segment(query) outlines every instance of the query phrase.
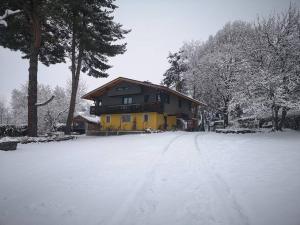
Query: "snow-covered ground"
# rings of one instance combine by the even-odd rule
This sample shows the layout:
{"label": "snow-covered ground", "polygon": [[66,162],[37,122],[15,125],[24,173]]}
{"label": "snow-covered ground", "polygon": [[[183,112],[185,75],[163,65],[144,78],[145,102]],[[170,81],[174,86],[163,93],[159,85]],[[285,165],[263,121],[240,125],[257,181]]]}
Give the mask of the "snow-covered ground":
{"label": "snow-covered ground", "polygon": [[171,132],[165,133],[108,137],[82,137],[76,140],[54,143],[18,145],[18,151],[6,152],[0,151],[0,225],[58,225],[117,225],[229,225],[300,225],[300,132],[290,132],[235,135],[204,133]]}

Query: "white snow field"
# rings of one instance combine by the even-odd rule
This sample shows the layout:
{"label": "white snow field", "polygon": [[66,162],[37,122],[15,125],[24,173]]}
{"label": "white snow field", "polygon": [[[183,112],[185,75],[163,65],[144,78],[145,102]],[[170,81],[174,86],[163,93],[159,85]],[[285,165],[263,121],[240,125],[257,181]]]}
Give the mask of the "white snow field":
{"label": "white snow field", "polygon": [[76,140],[54,143],[50,143],[19,145],[17,151],[7,152],[0,151],[0,225],[7,225],[197,225],[300,225],[300,133],[291,131],[286,132],[235,135],[208,133],[168,132],[164,133],[105,137],[81,137]]}

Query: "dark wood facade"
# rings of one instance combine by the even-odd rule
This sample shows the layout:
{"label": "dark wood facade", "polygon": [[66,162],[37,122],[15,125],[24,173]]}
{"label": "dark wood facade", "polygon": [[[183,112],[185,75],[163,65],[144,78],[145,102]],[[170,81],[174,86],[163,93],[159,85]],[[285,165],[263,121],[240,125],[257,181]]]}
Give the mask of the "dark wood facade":
{"label": "dark wood facade", "polygon": [[98,106],[91,106],[90,109],[90,114],[93,115],[109,114],[122,113],[128,113],[147,112],[154,112],[163,113],[163,104],[159,103],[153,103],[147,104],[124,104],[118,105]]}

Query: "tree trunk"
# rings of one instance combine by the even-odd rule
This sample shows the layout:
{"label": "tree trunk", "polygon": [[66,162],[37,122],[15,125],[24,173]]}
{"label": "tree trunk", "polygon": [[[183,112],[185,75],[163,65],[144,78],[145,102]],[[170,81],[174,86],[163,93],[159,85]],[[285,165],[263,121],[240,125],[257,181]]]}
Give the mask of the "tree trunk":
{"label": "tree trunk", "polygon": [[285,121],[287,113],[287,111],[288,111],[286,107],[283,107],[282,109],[282,113],[280,123],[279,121],[278,129],[282,131],[283,125]]}
{"label": "tree trunk", "polygon": [[224,121],[224,128],[225,128],[227,127],[229,123],[228,112],[228,105],[229,101],[226,99],[225,98],[224,103],[223,115]]}
{"label": "tree trunk", "polygon": [[33,40],[29,61],[29,72],[28,93],[28,136],[32,136],[33,137],[37,136],[37,129],[38,131],[37,122],[38,122],[37,109],[36,102],[37,104],[37,81],[38,63],[38,59],[39,51],[41,43],[41,29],[39,20],[37,16],[33,15],[31,19],[32,19],[32,24]]}
{"label": "tree trunk", "polygon": [[273,130],[278,131],[279,129],[278,122],[278,118],[279,106],[273,106],[273,111],[272,120]]}
{"label": "tree trunk", "polygon": [[204,110],[201,110],[201,123],[199,129],[199,131],[205,131],[205,125],[204,122],[205,124],[204,114]]}
{"label": "tree trunk", "polygon": [[78,86],[79,80],[75,79],[73,80],[72,78],[72,86],[71,97],[69,106],[69,110],[67,120],[65,132],[65,134],[70,134],[71,132],[71,127],[74,114],[76,103],[76,98]]}
{"label": "tree trunk", "polygon": [[[72,87],[70,103],[69,107],[69,111],[66,125],[65,134],[70,134],[71,132],[71,128],[72,122],[74,115],[76,103],[76,99],[79,81],[81,69],[82,59],[83,51],[81,46],[79,46],[79,50],[77,62],[77,66],[74,64],[76,64],[75,55],[75,51],[74,54],[74,59],[73,56],[73,52],[72,55]],[[76,67],[76,72],[75,70]]]}
{"label": "tree trunk", "polygon": [[[73,25],[72,32],[73,30],[72,39],[72,44],[71,49],[72,47],[71,64],[72,81],[71,96],[69,107],[69,110],[66,124],[65,133],[66,134],[70,134],[71,132],[71,126],[74,112],[75,108],[75,105],[73,109],[72,105],[76,104],[76,96],[77,92],[75,91],[76,69],[76,36],[75,38],[76,32],[75,26],[73,23]],[[74,104],[72,103],[75,102]]]}

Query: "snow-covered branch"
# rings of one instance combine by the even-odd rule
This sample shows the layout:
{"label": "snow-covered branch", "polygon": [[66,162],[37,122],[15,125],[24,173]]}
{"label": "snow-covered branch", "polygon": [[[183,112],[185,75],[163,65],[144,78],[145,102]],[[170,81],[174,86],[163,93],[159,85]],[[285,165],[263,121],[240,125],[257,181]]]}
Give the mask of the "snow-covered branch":
{"label": "snow-covered branch", "polygon": [[58,113],[51,123],[51,127],[50,125],[51,128],[51,131],[55,131],[55,127],[58,120],[61,116],[69,110],[69,105],[68,107],[59,112]]}
{"label": "snow-covered branch", "polygon": [[17,10],[13,11],[14,10],[7,9],[2,17],[1,15],[0,18],[0,25],[5,25],[3,26],[7,27],[7,22],[5,20],[8,16],[13,15],[17,13],[21,12],[21,10]]}
{"label": "snow-covered branch", "polygon": [[40,103],[36,103],[37,108],[38,107],[46,105],[52,101],[55,97],[54,95],[52,96],[50,96],[52,97],[44,102]]}

